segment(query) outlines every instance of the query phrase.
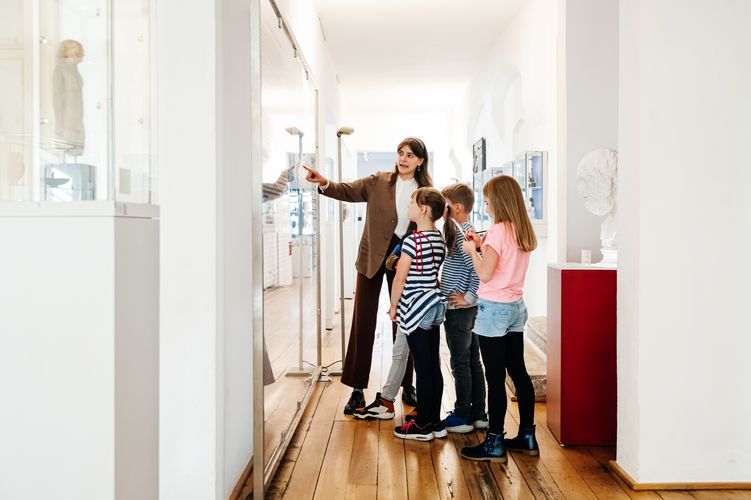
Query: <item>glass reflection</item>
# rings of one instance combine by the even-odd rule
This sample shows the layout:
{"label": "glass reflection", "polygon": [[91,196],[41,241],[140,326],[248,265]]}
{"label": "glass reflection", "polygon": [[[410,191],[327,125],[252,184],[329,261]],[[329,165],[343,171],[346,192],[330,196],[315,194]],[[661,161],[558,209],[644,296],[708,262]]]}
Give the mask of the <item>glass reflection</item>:
{"label": "glass reflection", "polygon": [[317,255],[318,213],[318,198],[313,186],[304,180],[301,164],[315,164],[315,110],[316,94],[277,19],[269,2],[261,1],[261,52],[262,136],[264,300],[264,466],[268,467],[278,454],[280,445],[293,430],[291,426],[311,385],[311,377],[317,365],[318,298],[317,294],[318,274]]}

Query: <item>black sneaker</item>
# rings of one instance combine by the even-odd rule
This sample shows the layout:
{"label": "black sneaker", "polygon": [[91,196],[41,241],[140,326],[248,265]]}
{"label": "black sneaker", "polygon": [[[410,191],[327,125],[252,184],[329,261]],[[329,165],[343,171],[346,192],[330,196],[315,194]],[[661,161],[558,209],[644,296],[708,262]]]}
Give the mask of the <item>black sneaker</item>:
{"label": "black sneaker", "polygon": [[407,440],[430,441],[434,439],[433,433],[430,424],[427,424],[423,427],[419,426],[415,420],[411,420],[394,430],[394,435],[399,438]]}
{"label": "black sneaker", "polygon": [[415,407],[417,406],[417,397],[415,388],[412,386],[402,387],[402,392],[401,399],[402,397],[402,402],[410,406]]}
{"label": "black sneaker", "polygon": [[353,415],[354,411],[359,408],[365,408],[366,404],[363,393],[360,391],[354,390],[351,395],[346,405],[345,405],[343,413],[346,415]]}
{"label": "black sneaker", "polygon": [[448,434],[447,430],[442,422],[439,422],[431,424],[432,433],[434,438],[445,438]]}

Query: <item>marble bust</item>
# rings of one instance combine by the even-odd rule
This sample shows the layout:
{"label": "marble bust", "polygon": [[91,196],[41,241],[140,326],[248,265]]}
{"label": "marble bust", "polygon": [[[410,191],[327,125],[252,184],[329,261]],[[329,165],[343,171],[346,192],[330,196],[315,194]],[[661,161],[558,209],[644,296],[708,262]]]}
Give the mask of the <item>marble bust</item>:
{"label": "marble bust", "polygon": [[615,266],[617,262],[617,227],[616,223],[617,207],[617,181],[618,155],[617,151],[609,149],[598,149],[589,153],[582,159],[577,168],[578,192],[583,195],[585,208],[592,214],[605,217],[601,225],[600,237],[601,239],[603,259],[599,264],[606,266]]}

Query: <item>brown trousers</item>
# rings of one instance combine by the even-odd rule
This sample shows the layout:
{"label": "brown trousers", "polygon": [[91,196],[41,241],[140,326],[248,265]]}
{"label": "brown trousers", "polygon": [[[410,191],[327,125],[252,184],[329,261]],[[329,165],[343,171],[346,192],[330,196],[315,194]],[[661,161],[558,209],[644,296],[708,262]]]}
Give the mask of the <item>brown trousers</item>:
{"label": "brown trousers", "polygon": [[[350,387],[362,389],[367,388],[371,365],[378,310],[378,303],[384,275],[386,276],[388,289],[390,294],[395,273],[385,269],[385,258],[375,275],[370,279],[358,272],[356,282],[353,316],[347,351],[343,366],[342,383]],[[413,361],[410,355],[402,385],[404,387],[413,385]],[[399,241],[397,237],[393,236],[386,254],[387,258]],[[392,337],[395,338],[397,327],[393,322],[392,327]]]}

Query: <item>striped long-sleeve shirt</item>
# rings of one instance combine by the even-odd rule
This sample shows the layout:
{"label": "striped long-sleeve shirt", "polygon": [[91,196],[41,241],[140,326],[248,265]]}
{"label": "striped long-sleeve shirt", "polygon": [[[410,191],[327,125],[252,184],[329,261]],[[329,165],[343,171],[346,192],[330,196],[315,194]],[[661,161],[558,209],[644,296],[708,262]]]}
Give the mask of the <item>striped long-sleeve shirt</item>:
{"label": "striped long-sleeve shirt", "polygon": [[449,257],[447,255],[442,268],[440,285],[441,293],[445,296],[457,292],[464,294],[465,300],[472,305],[476,304],[479,285],[479,279],[474,270],[471,258],[463,249],[464,234],[468,231],[473,228],[472,224],[468,221],[460,225],[452,219],[451,223],[461,227],[461,232],[457,226],[457,236],[453,255]]}

